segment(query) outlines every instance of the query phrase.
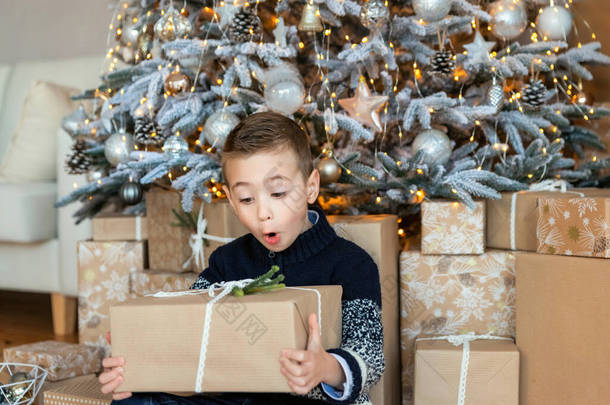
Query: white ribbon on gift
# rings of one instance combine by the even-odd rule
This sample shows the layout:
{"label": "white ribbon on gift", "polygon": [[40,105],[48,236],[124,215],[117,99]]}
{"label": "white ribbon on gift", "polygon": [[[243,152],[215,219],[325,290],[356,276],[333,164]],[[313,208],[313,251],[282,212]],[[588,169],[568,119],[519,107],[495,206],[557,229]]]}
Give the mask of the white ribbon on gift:
{"label": "white ribbon on gift", "polygon": [[574,193],[583,197],[585,196],[582,193],[568,190],[569,183],[561,179],[548,179],[541,182],[529,185],[529,189],[521,192],[514,192],[511,197],[510,227],[510,250],[516,250],[516,208],[517,198],[518,194],[539,191],[558,191],[562,193]]}
{"label": "white ribbon on gift", "polygon": [[141,241],[142,239],[142,217],[138,215],[135,218],[135,238],[137,241]]}
{"label": "white ribbon on gift", "polygon": [[467,382],[470,356],[470,342],[481,339],[482,340],[514,340],[511,338],[501,337],[487,334],[483,335],[476,335],[471,332],[471,333],[459,335],[452,335],[435,337],[417,338],[416,341],[425,340],[445,340],[454,345],[455,346],[463,346],[462,351],[462,357],[460,370],[460,374],[457,405],[464,405],[466,396],[466,386]]}
{"label": "white ribbon on gift", "polygon": [[205,262],[204,244],[203,241],[205,239],[222,243],[228,243],[234,240],[236,238],[226,237],[221,237],[212,235],[205,233],[207,226],[207,220],[203,216],[203,203],[202,203],[199,211],[197,223],[197,231],[190,236],[189,242],[192,252],[191,256],[186,260],[182,267],[186,270],[190,266],[192,261],[194,260],[198,269],[201,269]]}
{"label": "white ribbon on gift", "polygon": [[[206,309],[201,342],[200,354],[198,363],[195,387],[195,392],[201,393],[207,355],[207,348],[209,343],[209,339],[212,311],[214,304],[232,291],[234,287],[242,288],[254,280],[252,279],[243,279],[239,280],[217,282],[210,285],[208,289],[170,292],[162,291],[152,294],[147,295],[158,298],[172,297],[203,294],[207,293],[212,299],[206,305]],[[287,288],[316,292],[318,304],[318,317],[320,336],[322,335],[321,318],[321,295],[319,291],[313,288],[293,287],[284,287]],[[221,291],[217,296],[216,291]]]}

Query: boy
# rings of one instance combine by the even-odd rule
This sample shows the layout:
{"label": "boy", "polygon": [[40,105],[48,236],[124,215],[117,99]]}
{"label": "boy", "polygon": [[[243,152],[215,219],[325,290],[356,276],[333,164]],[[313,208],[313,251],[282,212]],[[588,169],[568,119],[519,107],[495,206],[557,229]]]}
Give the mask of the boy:
{"label": "boy", "polygon": [[[321,403],[348,404],[370,404],[368,390],[380,379],[385,367],[381,318],[381,301],[378,269],[369,255],[356,245],[336,235],[319,208],[307,209],[316,201],[319,190],[319,172],[313,168],[308,137],[294,121],[280,114],[265,112],[251,115],[238,124],[228,136],[222,150],[223,172],[226,184],[223,188],[232,207],[240,220],[251,233],[215,250],[210,257],[209,267],[201,273],[191,289],[205,289],[215,282],[257,277],[267,271],[271,265],[278,264],[287,286],[317,285],[342,285],[342,347],[326,350],[322,347],[316,313],[309,316],[309,338],[306,350],[278,349],[281,371],[293,392],[289,394],[231,393],[182,397],[159,393],[144,394],[114,393],[114,400],[129,398],[119,404],[312,404]],[[122,381],[123,358],[106,358],[103,363],[107,370],[99,376],[103,392],[113,392]]]}

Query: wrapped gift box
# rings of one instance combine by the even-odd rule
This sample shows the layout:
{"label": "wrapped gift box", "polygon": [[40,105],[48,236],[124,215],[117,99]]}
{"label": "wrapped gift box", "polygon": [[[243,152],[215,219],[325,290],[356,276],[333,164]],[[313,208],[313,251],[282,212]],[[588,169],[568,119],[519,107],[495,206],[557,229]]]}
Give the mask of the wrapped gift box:
{"label": "wrapped gift box", "polygon": [[63,342],[49,340],[35,343],[22,345],[14,347],[5,348],[3,352],[3,358],[5,362],[33,364],[43,367],[48,371],[47,378],[48,381],[56,381],[89,374],[97,372],[101,369],[101,365],[103,352],[101,348]]}
{"label": "wrapped gift box", "polygon": [[[290,388],[280,370],[279,353],[282,348],[306,349],[309,313],[321,311],[321,333],[323,345],[326,349],[339,347],[341,342],[341,286],[315,286],[305,290],[288,288],[240,297],[226,296],[212,306],[201,388],[201,392],[291,392]],[[203,289],[201,294],[166,297],[140,297],[111,307],[112,353],[125,358],[124,375],[125,381],[118,387],[118,391],[154,391],[195,392],[207,304],[211,299]],[[320,293],[320,308],[316,291]]]}
{"label": "wrapped gift box", "polygon": [[142,270],[147,267],[145,241],[122,242],[116,241],[97,242],[93,241],[81,241],[77,243],[78,265],[78,317],[79,343],[103,347],[108,350],[109,346],[106,340],[106,335],[109,330],[110,323],[108,318],[110,305],[114,303],[125,301],[130,295],[130,273]]}
{"label": "wrapped gift box", "polygon": [[70,379],[54,384],[45,390],[42,395],[43,399],[43,405],[110,405],[112,401],[112,394],[102,394],[101,389],[101,385],[95,375],[87,375],[80,377]]}
{"label": "wrapped gift box", "polygon": [[441,200],[431,200],[422,202],[421,208],[422,226],[421,249],[423,254],[482,254],[485,249],[485,201],[475,201],[475,209],[470,209],[464,203]]}
{"label": "wrapped gift box", "polygon": [[470,348],[466,350],[463,345],[456,346],[444,340],[438,340],[432,341],[422,340],[416,342],[415,357],[415,405],[454,405],[458,402],[463,351],[469,350],[470,354],[467,370],[465,396],[467,405],[487,405],[491,404],[514,405],[519,405],[519,352],[513,341],[499,340],[476,340],[469,343]]}
{"label": "wrapped gift box", "polygon": [[194,283],[198,276],[198,274],[192,272],[179,274],[166,272],[137,271],[130,273],[130,291],[137,296],[142,296],[162,291],[169,292],[187,290]]}
{"label": "wrapped gift box", "polygon": [[92,219],[92,239],[95,241],[127,241],[134,240],[138,241],[147,239],[147,221],[145,216],[134,216],[114,214],[99,214]]}
{"label": "wrapped gift box", "polygon": [[587,256],[610,258],[610,190],[596,189],[591,189],[584,192],[582,197],[571,194],[564,194],[559,196],[539,197],[538,202],[537,240],[538,240],[537,252],[547,254]]}
{"label": "wrapped gift box", "polygon": [[559,405],[587,404],[592,405],[606,405],[610,396],[610,338],[610,263],[607,259],[544,255],[533,253],[517,253],[517,299],[516,312],[517,332],[516,341],[521,354],[520,405],[554,404]]}
{"label": "wrapped gift box", "polygon": [[377,405],[391,405],[400,403],[400,364],[399,339],[398,256],[399,251],[397,217],[392,215],[364,215],[362,216],[327,216],[328,220],[333,226],[337,234],[355,243],[365,250],[373,259],[378,266],[381,289],[382,307],[382,323],[384,331],[384,354],[386,367],[381,379],[370,391],[371,402]]}
{"label": "wrapped gift box", "polygon": [[[209,255],[222,243],[208,240],[204,244],[204,262],[197,266],[194,260],[185,267],[186,263],[192,255],[192,249],[189,243],[190,237],[196,230],[182,226],[174,226],[178,221],[172,209],[184,218],[188,215],[194,216],[196,221],[202,201],[196,200],[191,213],[185,213],[181,207],[181,198],[178,192],[159,189],[154,189],[146,193],[148,237],[149,261],[151,270],[178,273],[192,271],[199,273],[207,266]],[[228,202],[224,201],[216,201],[211,203],[204,203],[203,217],[208,221],[205,233],[213,236],[235,238],[248,232],[235,215]]]}
{"label": "wrapped gift box", "polygon": [[513,252],[491,250],[481,255],[423,255],[417,251],[402,251],[400,258],[400,296],[401,316],[400,323],[403,399],[405,405],[413,402],[414,351],[416,338],[422,336],[452,335],[472,332],[478,334],[490,334],[499,336],[514,337],[515,257]]}

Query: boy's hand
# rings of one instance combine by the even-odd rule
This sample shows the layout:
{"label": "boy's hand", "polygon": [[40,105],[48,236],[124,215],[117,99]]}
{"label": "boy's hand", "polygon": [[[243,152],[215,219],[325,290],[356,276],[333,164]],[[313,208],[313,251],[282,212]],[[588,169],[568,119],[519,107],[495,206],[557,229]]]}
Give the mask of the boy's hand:
{"label": "boy's hand", "polygon": [[[132,392],[113,392],[124,380],[122,373],[125,362],[124,358],[120,357],[108,357],[103,360],[103,367],[106,369],[99,375],[98,380],[102,384],[101,391],[103,394],[113,393],[112,398],[115,400],[120,400],[125,399],[131,396]],[[110,344],[110,333],[107,333],[107,339]]]}
{"label": "boy's hand", "polygon": [[306,350],[286,349],[282,350],[280,356],[281,372],[286,378],[289,386],[295,393],[305,395],[322,381],[335,387],[340,387],[344,383],[346,378],[342,368],[336,359],[325,350],[322,345],[317,315],[313,312],[309,317],[309,338]]}

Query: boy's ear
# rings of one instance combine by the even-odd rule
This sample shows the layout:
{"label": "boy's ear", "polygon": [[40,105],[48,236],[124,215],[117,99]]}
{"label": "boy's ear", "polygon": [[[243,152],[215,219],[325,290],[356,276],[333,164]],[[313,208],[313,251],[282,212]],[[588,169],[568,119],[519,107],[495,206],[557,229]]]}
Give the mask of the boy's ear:
{"label": "boy's ear", "polygon": [[222,187],[223,191],[224,191],[230,204],[234,211],[235,211],[235,208],[231,193],[230,192],[229,188],[227,185],[223,184]]}
{"label": "boy's ear", "polygon": [[306,188],[307,198],[307,202],[312,205],[316,200],[318,196],[319,192],[320,179],[318,170],[314,169],[311,173],[307,181]]}

